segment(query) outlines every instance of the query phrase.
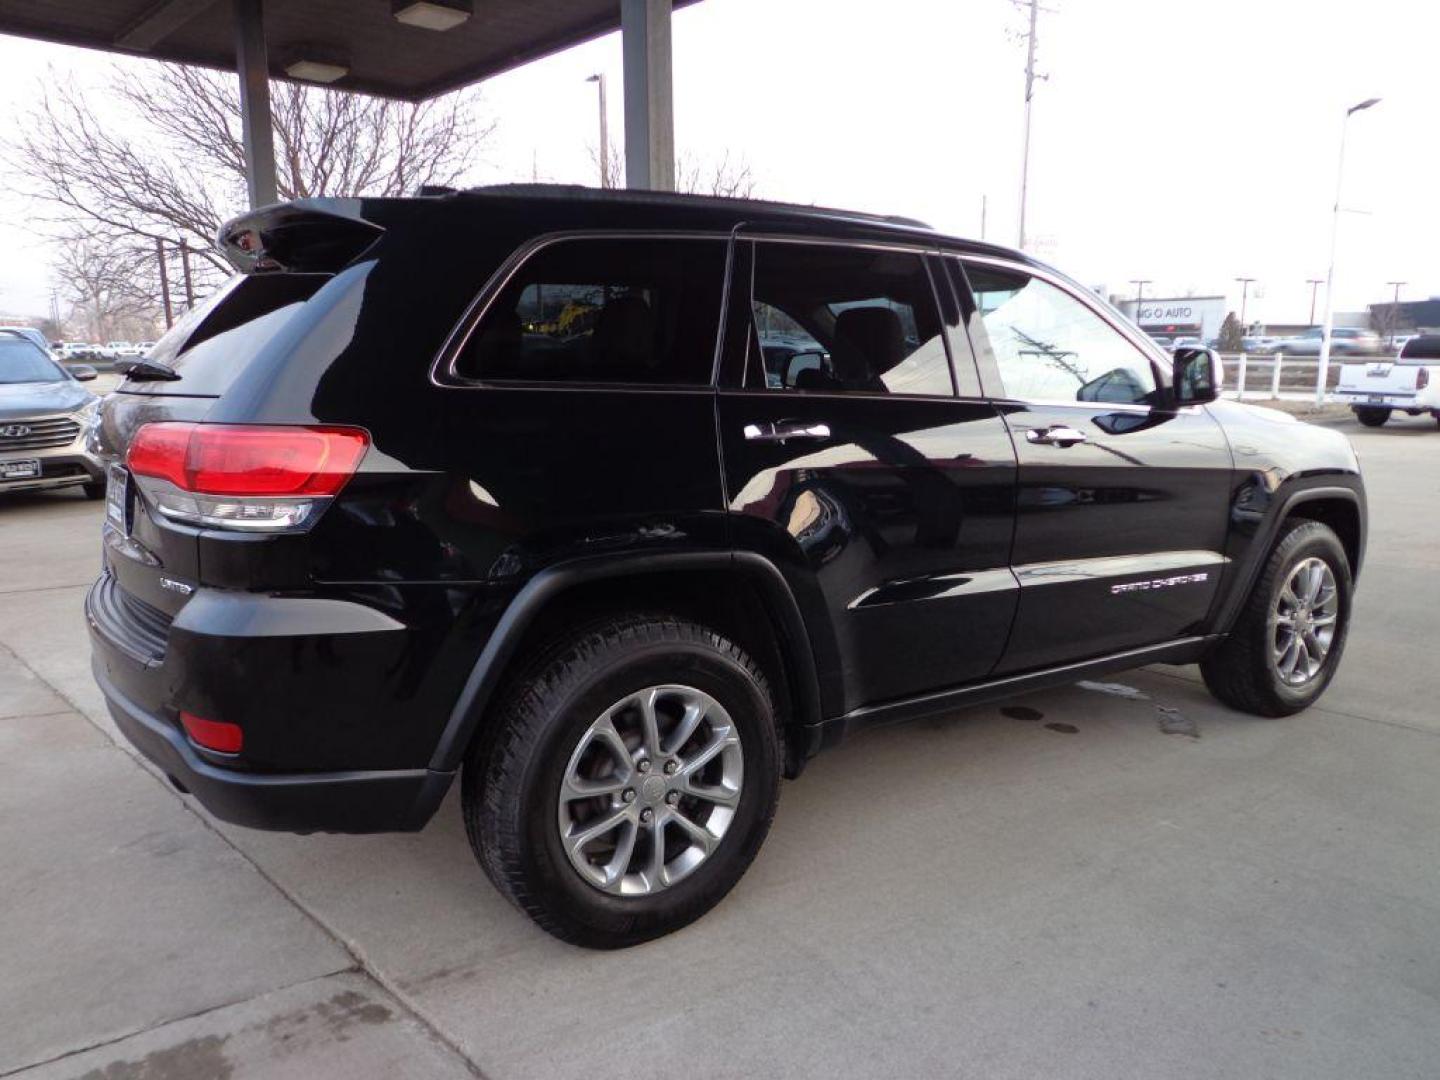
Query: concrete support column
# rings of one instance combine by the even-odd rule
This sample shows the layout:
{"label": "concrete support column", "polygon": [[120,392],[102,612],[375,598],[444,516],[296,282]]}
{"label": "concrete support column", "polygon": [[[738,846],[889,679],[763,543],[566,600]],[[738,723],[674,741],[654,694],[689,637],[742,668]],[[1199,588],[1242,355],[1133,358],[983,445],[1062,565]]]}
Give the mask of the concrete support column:
{"label": "concrete support column", "polygon": [[621,0],[624,91],[625,181],[627,188],[673,191],[675,186],[671,26],[672,0]]}
{"label": "concrete support column", "polygon": [[246,167],[246,181],[251,209],[278,201],[268,78],[268,61],[263,29],[262,0],[233,0],[234,21],[236,36],[236,61],[239,81],[242,122],[242,135]]}

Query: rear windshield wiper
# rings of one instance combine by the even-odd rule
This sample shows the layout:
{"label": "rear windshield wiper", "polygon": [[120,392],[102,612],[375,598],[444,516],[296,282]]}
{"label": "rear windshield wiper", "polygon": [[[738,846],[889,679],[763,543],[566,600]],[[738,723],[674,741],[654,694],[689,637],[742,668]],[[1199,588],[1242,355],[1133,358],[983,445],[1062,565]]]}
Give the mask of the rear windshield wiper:
{"label": "rear windshield wiper", "polygon": [[130,381],[173,381],[181,379],[181,374],[169,366],[158,361],[142,358],[116,363],[116,370],[122,372]]}

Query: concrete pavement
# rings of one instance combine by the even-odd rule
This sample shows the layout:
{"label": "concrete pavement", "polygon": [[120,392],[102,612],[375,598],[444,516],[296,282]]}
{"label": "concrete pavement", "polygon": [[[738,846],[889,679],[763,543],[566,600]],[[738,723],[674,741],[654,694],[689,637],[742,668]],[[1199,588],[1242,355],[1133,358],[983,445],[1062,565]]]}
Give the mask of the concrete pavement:
{"label": "concrete pavement", "polygon": [[1351,427],[1371,488],[1372,536],[1346,662],[1322,706],[1292,720],[1260,721],[1219,708],[1187,669],[1156,668],[864,736],[817,761],[785,790],[771,839],[734,895],[696,926],[624,953],[586,953],[554,942],[496,896],[471,858],[453,799],[425,832],[415,836],[291,837],[214,824],[117,745],[90,682],[79,599],[95,570],[100,507],[73,496],[15,498],[0,506],[0,1077],[245,1076],[742,1077],[1407,1077],[1434,1076],[1440,1044],[1440,723],[1426,698],[1440,581],[1431,530],[1440,500],[1440,434],[1430,420],[1399,420],[1375,433]]}

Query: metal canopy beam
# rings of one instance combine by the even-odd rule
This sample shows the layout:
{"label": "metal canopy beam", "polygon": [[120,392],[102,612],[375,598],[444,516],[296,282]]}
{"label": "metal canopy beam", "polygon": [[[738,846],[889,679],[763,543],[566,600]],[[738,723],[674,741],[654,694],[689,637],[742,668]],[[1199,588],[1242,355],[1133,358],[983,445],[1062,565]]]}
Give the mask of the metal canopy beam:
{"label": "metal canopy beam", "polygon": [[262,17],[262,0],[233,0],[237,73],[239,77],[243,144],[246,167],[246,179],[250,207],[254,208],[278,201],[268,78],[268,64]]}
{"label": "metal canopy beam", "polygon": [[152,7],[114,39],[115,46],[122,49],[142,51],[148,51],[213,3],[213,0],[163,0]]}
{"label": "metal canopy beam", "polygon": [[673,99],[671,36],[672,0],[622,0],[621,12],[624,87],[625,179],[627,188],[673,191],[675,187]]}

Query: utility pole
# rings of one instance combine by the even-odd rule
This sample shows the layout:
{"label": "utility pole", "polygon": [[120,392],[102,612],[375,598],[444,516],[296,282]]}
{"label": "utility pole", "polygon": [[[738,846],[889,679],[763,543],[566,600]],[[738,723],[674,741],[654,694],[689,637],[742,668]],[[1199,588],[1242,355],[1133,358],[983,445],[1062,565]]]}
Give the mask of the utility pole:
{"label": "utility pole", "polygon": [[1391,309],[1387,323],[1388,328],[1387,337],[1387,347],[1393,346],[1394,333],[1398,323],[1399,315],[1398,305],[1400,288],[1409,282],[1401,281],[1391,281],[1386,283],[1394,287],[1394,296]]}
{"label": "utility pole", "polygon": [[1143,291],[1145,286],[1152,283],[1151,279],[1130,279],[1130,283],[1136,286],[1136,296],[1134,317],[1134,321],[1137,327],[1140,327],[1141,308],[1143,299]]}
{"label": "utility pole", "polygon": [[190,260],[190,250],[186,241],[182,238],[179,242],[181,257],[187,311],[194,307],[194,296],[193,283]]}
{"label": "utility pole", "polygon": [[167,329],[173,326],[173,314],[169,289],[168,275],[165,258],[163,241],[159,237],[155,237],[155,245],[159,276],[163,300],[165,319]]}
{"label": "utility pole", "polygon": [[986,237],[988,204],[988,195],[982,193],[980,225],[980,237],[983,241]]}
{"label": "utility pole", "polygon": [[1018,247],[1023,250],[1026,244],[1026,225],[1032,108],[1034,85],[1037,79],[1045,79],[1043,75],[1037,76],[1035,69],[1038,15],[1040,10],[1039,0],[1028,0],[1029,16],[1027,39],[1027,55],[1025,89],[1024,126],[1023,136],[1018,239]]}
{"label": "utility pole", "polygon": [[1246,321],[1246,312],[1248,297],[1248,286],[1257,279],[1249,277],[1236,277],[1235,281],[1242,284],[1242,301],[1240,313],[1240,321],[1242,333],[1249,334],[1248,324]]}
{"label": "utility pole", "polygon": [[1324,279],[1306,279],[1306,283],[1311,285],[1312,291],[1308,324],[1310,326],[1315,326],[1315,311],[1318,289],[1319,285],[1324,284]]}

